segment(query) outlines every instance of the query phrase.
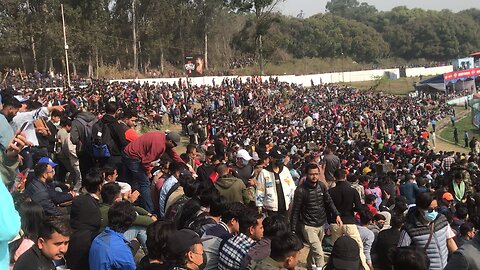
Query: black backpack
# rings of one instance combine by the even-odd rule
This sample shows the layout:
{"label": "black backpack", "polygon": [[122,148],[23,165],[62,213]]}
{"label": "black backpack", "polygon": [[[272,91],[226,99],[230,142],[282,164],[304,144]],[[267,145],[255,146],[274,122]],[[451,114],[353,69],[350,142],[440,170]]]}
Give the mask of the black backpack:
{"label": "black backpack", "polygon": [[109,158],[114,150],[115,151],[118,152],[118,148],[113,138],[113,133],[111,125],[107,124],[100,120],[96,122],[93,126],[92,131],[92,153],[93,157],[97,159],[104,158]]}

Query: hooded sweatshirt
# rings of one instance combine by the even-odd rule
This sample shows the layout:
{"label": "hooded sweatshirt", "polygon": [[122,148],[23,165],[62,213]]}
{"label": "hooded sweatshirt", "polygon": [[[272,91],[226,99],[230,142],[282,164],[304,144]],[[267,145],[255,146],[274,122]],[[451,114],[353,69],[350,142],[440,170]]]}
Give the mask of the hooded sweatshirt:
{"label": "hooded sweatshirt", "polygon": [[215,188],[219,191],[220,195],[224,196],[228,202],[238,202],[246,204],[250,202],[248,195],[245,185],[241,179],[235,177],[230,174],[228,174],[218,178],[218,179],[215,183]]}

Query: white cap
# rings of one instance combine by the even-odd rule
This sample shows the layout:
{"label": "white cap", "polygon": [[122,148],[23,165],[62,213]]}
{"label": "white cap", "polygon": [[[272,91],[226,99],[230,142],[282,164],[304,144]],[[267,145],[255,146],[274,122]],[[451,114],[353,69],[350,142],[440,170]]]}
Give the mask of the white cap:
{"label": "white cap", "polygon": [[252,158],[248,152],[246,150],[242,149],[237,152],[237,158],[242,158],[246,160],[246,161],[250,161]]}

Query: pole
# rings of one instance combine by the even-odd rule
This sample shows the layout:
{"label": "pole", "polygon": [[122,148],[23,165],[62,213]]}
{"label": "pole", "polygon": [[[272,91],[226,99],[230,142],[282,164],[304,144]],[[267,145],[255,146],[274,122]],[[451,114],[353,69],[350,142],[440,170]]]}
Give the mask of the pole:
{"label": "pole", "polygon": [[69,67],[68,48],[66,37],[66,29],[65,24],[64,13],[63,4],[61,4],[62,22],[63,26],[64,44],[65,55],[66,65],[66,69],[67,77],[68,87],[71,88],[70,73]]}
{"label": "pole", "polygon": [[136,24],[136,0],[132,0],[132,25],[133,45],[133,49],[134,59],[133,68],[135,73],[135,77],[137,77],[138,67],[138,62],[137,47],[137,43]]}
{"label": "pole", "polygon": [[344,78],[344,54],[342,50],[341,54],[342,58],[341,56],[341,60],[342,76],[342,83],[346,82],[345,81]]}

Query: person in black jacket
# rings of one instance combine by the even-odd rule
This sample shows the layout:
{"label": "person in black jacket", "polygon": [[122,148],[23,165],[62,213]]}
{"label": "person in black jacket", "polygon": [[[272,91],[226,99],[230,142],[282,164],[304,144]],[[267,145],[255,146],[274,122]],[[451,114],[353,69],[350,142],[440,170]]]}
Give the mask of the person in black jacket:
{"label": "person in black jacket", "polygon": [[119,175],[119,181],[125,182],[121,155],[124,148],[129,144],[125,137],[125,131],[123,125],[117,120],[116,115],[118,114],[119,108],[115,102],[110,102],[105,105],[105,113],[100,121],[92,128],[92,134],[95,144],[95,140],[99,140],[103,143],[108,145],[111,156],[104,160],[100,160],[101,165],[116,168]]}
{"label": "person in black jacket", "polygon": [[54,167],[58,166],[49,159],[48,159],[49,163],[41,162],[37,163],[34,169],[35,178],[33,180],[25,189],[25,194],[35,202],[42,206],[47,216],[56,216],[65,215],[67,211],[63,208],[59,208],[58,206],[67,204],[72,200],[75,193],[73,192],[60,192],[55,190],[55,186],[52,184],[55,174]]}
{"label": "person in black jacket", "polygon": [[322,242],[324,235],[324,230],[323,226],[326,222],[327,212],[331,215],[335,217],[338,226],[342,226],[342,221],[338,212],[330,196],[324,183],[319,181],[320,171],[317,164],[309,163],[305,169],[306,179],[295,191],[292,209],[292,221],[291,223],[292,231],[296,232],[297,228],[303,235],[306,241],[310,245],[310,250],[307,259],[307,268],[312,269],[313,264],[317,267],[324,267],[325,261],[322,246]]}
{"label": "person in black jacket", "polygon": [[370,269],[366,262],[366,258],[363,251],[363,243],[356,225],[357,221],[354,215],[354,211],[361,212],[361,203],[359,194],[346,180],[346,172],[342,169],[335,171],[334,176],[336,180],[336,187],[329,189],[330,195],[337,209],[340,213],[341,218],[343,222],[343,225],[331,224],[330,228],[332,235],[332,244],[343,235],[347,235],[356,241],[359,247],[359,253],[361,262],[364,269]]}
{"label": "person in black jacket", "polygon": [[65,257],[68,265],[68,269],[75,270],[89,270],[89,261],[88,259],[90,247],[93,240],[99,233],[101,225],[101,214],[99,208],[99,204],[101,188],[103,185],[103,179],[99,171],[93,170],[83,179],[83,186],[88,193],[77,196],[73,201],[70,216],[70,223],[73,233],[70,238],[70,245]]}

